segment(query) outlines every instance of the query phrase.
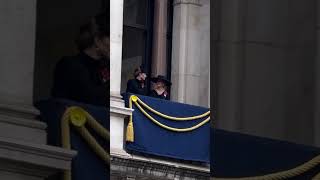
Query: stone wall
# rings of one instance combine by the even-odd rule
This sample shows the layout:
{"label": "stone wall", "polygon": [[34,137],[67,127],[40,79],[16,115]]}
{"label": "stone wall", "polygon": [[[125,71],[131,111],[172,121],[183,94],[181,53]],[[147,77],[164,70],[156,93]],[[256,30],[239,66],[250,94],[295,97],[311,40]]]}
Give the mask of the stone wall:
{"label": "stone wall", "polygon": [[76,152],[56,147],[46,145],[46,124],[37,120],[39,113],[33,106],[33,82],[35,52],[36,20],[36,10],[37,0],[26,1],[22,0],[2,0],[0,3],[0,66],[0,158],[0,179],[4,179],[17,180],[21,179],[30,180],[42,180],[56,173],[71,169],[71,159],[76,155]]}
{"label": "stone wall", "polygon": [[184,103],[209,107],[209,98],[210,94],[209,87],[210,86],[209,81],[210,70],[209,66],[210,62],[210,0],[176,0],[174,3],[173,28],[172,43],[172,64],[171,79],[173,84],[171,90],[172,96],[172,100]]}
{"label": "stone wall", "polygon": [[218,118],[217,125],[220,128],[291,141],[306,144],[314,144],[314,118],[315,68],[315,55],[316,31],[315,24],[316,16],[315,1],[283,0],[263,0],[259,1],[251,0],[221,0],[217,3],[219,12],[215,18],[219,22],[217,35],[215,42],[217,52],[214,57],[217,61],[218,80],[217,87],[218,94],[217,113]]}
{"label": "stone wall", "polygon": [[1,84],[0,89],[0,102],[6,102],[10,101],[10,103],[26,104],[30,105],[32,102],[32,96],[29,95],[33,93],[33,72],[34,64],[32,63],[34,58],[35,38],[35,34],[36,0],[27,1],[19,0],[4,0],[0,2],[0,37],[1,41],[0,46],[0,80]]}

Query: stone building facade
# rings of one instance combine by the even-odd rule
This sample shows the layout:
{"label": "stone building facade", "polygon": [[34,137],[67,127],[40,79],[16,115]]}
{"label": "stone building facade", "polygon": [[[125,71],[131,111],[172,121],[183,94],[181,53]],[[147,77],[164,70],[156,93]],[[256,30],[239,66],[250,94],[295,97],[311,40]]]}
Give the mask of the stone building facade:
{"label": "stone building facade", "polygon": [[[184,103],[209,107],[210,92],[209,87],[210,41],[210,0],[179,0],[171,1],[173,10],[172,21],[173,21],[172,32],[172,45],[171,62],[167,61],[166,52],[168,50],[166,41],[168,36],[167,25],[168,4],[170,1],[164,0],[155,0],[154,5],[153,22],[151,71],[149,71],[150,76],[163,75],[168,75],[168,70],[170,71],[172,81],[173,85],[171,89],[171,100]],[[122,71],[124,61],[122,57],[125,45],[123,45],[123,18],[125,1],[121,0],[110,0],[110,34],[111,52],[110,56],[111,64],[111,97],[110,101],[111,109],[111,117],[110,121],[111,133],[111,179],[186,179],[209,179],[209,166],[182,163],[159,158],[153,158],[129,154],[125,150],[124,131],[126,127],[126,117],[132,113],[132,110],[125,107],[120,95],[123,90],[122,85],[124,80],[122,77],[126,72]],[[168,62],[171,68],[167,70]]]}
{"label": "stone building facade", "polygon": [[[48,146],[46,142],[46,124],[36,119],[40,112],[33,106],[35,101],[48,98],[52,84],[52,74],[55,64],[61,56],[71,55],[75,50],[72,44],[77,27],[81,24],[83,20],[99,12],[100,1],[87,1],[63,0],[51,1],[46,4],[41,1],[32,0],[28,1],[20,0],[2,0],[0,4],[0,85],[0,179],[7,180],[38,180],[45,179],[51,175],[70,169],[71,161],[77,152],[67,150],[57,147]],[[173,14],[171,68],[167,70],[164,55],[167,48],[164,42],[168,33],[164,27],[168,24],[163,16],[167,10],[166,5],[169,1],[161,0],[154,0],[154,24],[151,74],[155,75],[170,71],[172,80],[174,84],[172,88],[172,100],[185,103],[209,107],[209,57],[210,41],[209,24],[210,0],[177,0],[172,2]],[[110,106],[111,116],[110,123],[111,131],[112,179],[208,179],[210,167],[176,162],[163,159],[156,159],[128,154],[124,149],[124,138],[125,119],[133,110],[125,108],[120,96],[121,88],[122,37],[123,0],[110,0],[111,25],[111,90]]]}
{"label": "stone building facade", "polygon": [[70,169],[72,158],[76,155],[76,151],[71,151],[56,147],[46,145],[46,124],[36,119],[39,114],[38,110],[33,105],[33,94],[35,54],[36,24],[36,0],[27,1],[19,0],[2,0],[0,3],[0,40],[1,38],[0,47],[0,105],[0,179],[5,180],[42,180],[55,173]]}
{"label": "stone building facade", "polygon": [[216,62],[217,73],[215,79],[217,90],[217,118],[216,127],[266,137],[290,141],[303,144],[320,146],[319,115],[319,21],[319,1],[315,0],[306,1],[292,0],[261,0],[257,1],[251,0],[215,0],[212,9],[214,16],[212,20],[213,58]]}

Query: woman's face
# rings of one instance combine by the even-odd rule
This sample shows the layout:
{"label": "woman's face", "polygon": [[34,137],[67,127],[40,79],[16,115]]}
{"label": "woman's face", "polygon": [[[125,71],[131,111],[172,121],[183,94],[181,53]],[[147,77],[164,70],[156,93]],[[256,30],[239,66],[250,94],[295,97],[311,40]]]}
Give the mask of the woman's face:
{"label": "woman's face", "polygon": [[136,78],[140,81],[145,81],[145,80],[147,76],[145,73],[139,73],[139,74]]}
{"label": "woman's face", "polygon": [[141,79],[141,80],[145,81],[145,80],[147,76],[145,73],[141,73],[139,74]]}
{"label": "woman's face", "polygon": [[156,87],[161,88],[165,88],[165,83],[162,81],[157,81],[156,83]]}

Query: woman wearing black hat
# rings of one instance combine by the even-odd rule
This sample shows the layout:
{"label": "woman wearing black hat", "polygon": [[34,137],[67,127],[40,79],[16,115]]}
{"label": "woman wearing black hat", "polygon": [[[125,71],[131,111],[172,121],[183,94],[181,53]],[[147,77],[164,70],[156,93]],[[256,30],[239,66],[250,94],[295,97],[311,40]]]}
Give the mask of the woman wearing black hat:
{"label": "woman wearing black hat", "polygon": [[150,92],[149,96],[157,98],[169,100],[168,90],[167,92],[169,85],[170,87],[172,83],[167,79],[164,76],[160,75],[156,76],[158,77],[151,78],[151,80],[154,84],[154,87],[152,91]]}
{"label": "woman wearing black hat", "polygon": [[134,73],[134,79],[130,79],[127,83],[127,87],[126,92],[141,95],[146,95],[147,93],[147,89],[145,83],[146,78],[147,76],[145,72],[143,70],[142,66],[141,66],[135,70]]}

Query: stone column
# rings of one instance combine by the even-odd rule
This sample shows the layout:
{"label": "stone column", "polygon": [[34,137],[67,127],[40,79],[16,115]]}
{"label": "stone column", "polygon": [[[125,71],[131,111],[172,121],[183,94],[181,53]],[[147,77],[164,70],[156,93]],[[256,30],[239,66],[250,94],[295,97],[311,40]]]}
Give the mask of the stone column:
{"label": "stone column", "polygon": [[1,104],[13,104],[23,106],[32,109],[33,93],[33,78],[34,60],[35,38],[36,8],[36,0],[32,0],[27,2],[5,0],[0,3],[1,14],[0,25],[1,25],[0,34],[1,41],[0,46],[1,61],[0,62],[0,84],[1,82],[0,91]]}
{"label": "stone column", "polygon": [[123,0],[111,0],[110,3],[110,56],[110,102],[110,142],[111,154],[126,154],[123,150],[124,146],[124,128],[125,130],[124,118],[131,114],[131,110],[124,107],[124,102],[121,98],[120,94],[121,80],[122,53],[122,45],[123,23]]}
{"label": "stone column", "polygon": [[185,103],[203,106],[208,106],[208,97],[207,97],[209,72],[210,48],[210,1],[206,0],[201,1],[197,0],[175,0],[174,3],[173,28],[172,49],[172,68],[171,79],[173,84],[171,90],[172,100]]}
{"label": "stone column", "polygon": [[121,82],[121,76],[122,54],[122,46],[123,24],[123,0],[111,0],[110,3],[110,25],[111,23],[110,30],[110,80],[111,78],[110,86],[110,91],[111,95],[113,95],[118,96],[120,92]]}
{"label": "stone column", "polygon": [[[241,1],[220,1],[220,18],[219,37],[216,42],[218,46],[218,65],[217,69],[219,73],[218,96],[218,103],[217,107],[218,115],[217,123],[219,128],[255,135],[291,141],[296,143],[313,144],[313,128],[318,126],[313,125],[313,68],[315,32],[314,1],[282,1],[272,0],[250,1],[245,0]],[[301,19],[304,23],[303,26],[298,25]]]}
{"label": "stone column", "polygon": [[166,36],[167,30],[167,5],[168,1],[166,0],[155,0],[154,11],[154,15],[153,36],[153,45],[152,56],[153,54],[152,61],[152,76],[162,75],[166,75],[167,64],[166,53],[166,44],[167,40]]}
{"label": "stone column", "polygon": [[216,122],[216,127],[234,131],[240,129],[241,125],[241,103],[243,75],[244,53],[245,25],[245,18],[247,2],[246,0],[242,1],[220,1],[215,3],[214,11],[215,16],[212,23],[212,27],[214,32],[213,37],[215,47],[213,57],[215,60],[217,66],[215,70],[215,75],[217,95],[216,94],[217,102],[218,119]]}
{"label": "stone column", "polygon": [[36,0],[25,1],[23,0],[0,0],[0,7],[0,85],[0,165],[1,169],[0,174],[0,179],[24,179],[28,180],[39,179],[43,179],[60,170],[70,169],[72,157],[75,155],[75,152],[56,147],[46,146],[46,124],[35,119],[39,113],[33,106],[33,80],[35,51],[36,13]]}
{"label": "stone column", "polygon": [[[8,137],[28,141],[45,144],[46,141],[45,124],[34,120],[39,113],[33,106],[33,83],[35,40],[36,10],[36,0],[32,0],[27,2],[19,0],[5,0],[0,2],[0,37],[1,41],[0,46],[0,125],[0,137]],[[27,124],[27,126],[16,126],[16,124],[8,124],[7,122],[22,124]]]}

